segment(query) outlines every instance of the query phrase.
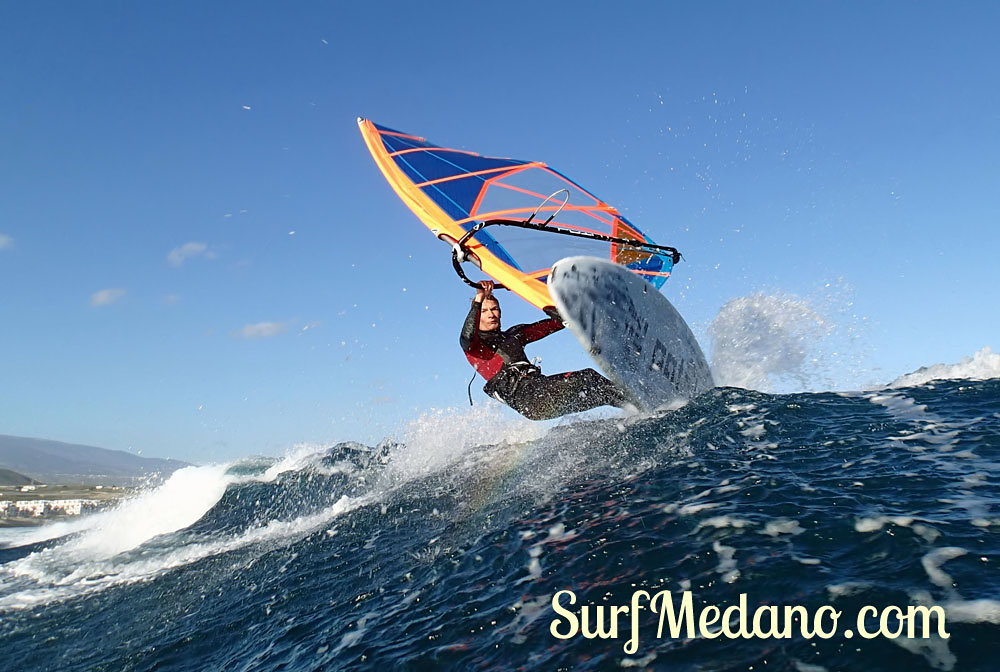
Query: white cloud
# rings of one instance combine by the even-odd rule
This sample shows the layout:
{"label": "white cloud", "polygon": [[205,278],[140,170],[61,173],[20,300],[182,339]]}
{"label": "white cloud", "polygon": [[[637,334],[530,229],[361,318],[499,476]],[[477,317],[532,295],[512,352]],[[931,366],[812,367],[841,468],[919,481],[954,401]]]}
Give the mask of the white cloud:
{"label": "white cloud", "polygon": [[13,243],[13,239],[9,236],[0,233],[0,250],[2,250],[11,247]]}
{"label": "white cloud", "polygon": [[108,288],[96,292],[91,295],[91,305],[97,307],[108,305],[113,303],[121,299],[126,294],[126,290],[119,288]]}
{"label": "white cloud", "polygon": [[233,332],[234,336],[245,339],[256,339],[269,338],[285,332],[287,328],[287,324],[274,322],[261,322],[256,324],[250,324],[246,325],[240,330]]}
{"label": "white cloud", "polygon": [[215,259],[217,255],[213,252],[209,250],[207,244],[199,242],[188,242],[181,246],[173,249],[167,256],[167,260],[171,265],[179,267],[188,259],[201,256],[207,259]]}

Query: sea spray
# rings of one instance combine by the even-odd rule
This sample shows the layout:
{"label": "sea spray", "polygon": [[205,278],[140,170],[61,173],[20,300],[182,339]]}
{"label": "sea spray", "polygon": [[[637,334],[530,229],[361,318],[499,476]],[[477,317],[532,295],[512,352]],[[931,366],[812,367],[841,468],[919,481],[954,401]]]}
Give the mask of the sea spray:
{"label": "sea spray", "polygon": [[818,369],[816,361],[810,357],[816,341],[829,334],[833,327],[803,299],[788,295],[768,295],[760,292],[732,299],[723,306],[708,328],[711,345],[711,366],[716,385],[739,387],[767,392],[772,391],[780,379],[793,379],[801,389],[809,389]]}
{"label": "sea spray", "polygon": [[531,441],[540,438],[546,431],[547,425],[508,415],[494,402],[488,402],[474,407],[459,411],[454,409],[435,409],[422,414],[408,425],[402,433],[400,448],[394,452],[391,464],[392,470],[404,477],[410,478],[442,469],[458,459],[471,448],[491,444]]}
{"label": "sea spray", "polygon": [[92,529],[68,544],[69,549],[92,558],[109,557],[134,548],[156,536],[185,528],[196,522],[220,500],[227,487],[234,479],[226,474],[226,466],[185,467],[175,472],[160,486],[123,501],[115,508],[100,516]]}

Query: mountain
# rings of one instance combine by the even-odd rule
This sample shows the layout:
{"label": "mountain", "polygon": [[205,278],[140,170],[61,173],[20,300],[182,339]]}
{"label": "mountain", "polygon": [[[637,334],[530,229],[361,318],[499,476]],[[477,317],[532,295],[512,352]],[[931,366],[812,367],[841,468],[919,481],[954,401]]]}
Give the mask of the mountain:
{"label": "mountain", "polygon": [[10,486],[31,485],[37,483],[35,480],[11,470],[0,468],[0,486]]}
{"label": "mountain", "polygon": [[43,483],[129,485],[155,475],[163,477],[189,464],[177,460],[140,457],[127,452],[42,439],[0,435],[0,468],[23,474]]}

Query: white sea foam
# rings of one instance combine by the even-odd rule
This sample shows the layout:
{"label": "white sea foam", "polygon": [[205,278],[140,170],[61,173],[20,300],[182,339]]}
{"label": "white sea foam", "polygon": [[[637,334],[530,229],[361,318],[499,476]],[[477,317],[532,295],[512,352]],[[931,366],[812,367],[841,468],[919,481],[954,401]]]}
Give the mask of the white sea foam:
{"label": "white sea foam", "polygon": [[716,569],[726,583],[733,583],[739,578],[740,574],[735,558],[736,548],[722,545],[718,540],[713,543],[713,549],[717,554],[719,558],[719,563]]}
{"label": "white sea foam", "polygon": [[829,584],[826,588],[832,599],[836,599],[840,597],[850,597],[861,593],[871,588],[871,584],[863,582],[845,582],[838,584]]}
{"label": "white sea foam", "polygon": [[864,395],[873,403],[882,406],[895,416],[902,419],[911,420],[926,419],[925,414],[927,410],[927,405],[917,404],[915,400],[898,393],[888,393],[886,394],[876,393]]}
{"label": "white sea foam", "polygon": [[785,534],[794,536],[806,531],[801,526],[798,521],[790,519],[777,519],[768,522],[760,533],[769,536],[776,537]]}
{"label": "white sea foam", "polygon": [[862,533],[868,533],[880,530],[887,524],[891,523],[900,527],[908,527],[916,534],[929,543],[934,543],[941,534],[938,530],[928,525],[917,523],[915,518],[906,516],[877,516],[857,519],[855,523],[855,531]]}
{"label": "white sea foam", "polygon": [[824,666],[806,663],[794,659],[793,663],[797,672],[828,672],[828,669]]}
{"label": "white sea foam", "polygon": [[[920,442],[938,445],[957,445],[956,440],[961,433],[957,430],[949,432],[945,431],[940,431],[916,432],[899,436],[889,436],[888,439],[896,441],[911,441]],[[929,428],[933,428],[933,425],[928,425]]]}
{"label": "white sea foam", "polygon": [[1000,601],[984,598],[966,601],[962,600],[948,602],[943,605],[949,622],[976,623],[982,622],[1000,625]]}
{"label": "white sea foam", "polygon": [[289,521],[272,521],[260,527],[252,528],[240,535],[150,550],[141,554],[120,554],[109,557],[89,557],[82,555],[70,544],[53,547],[6,565],[2,568],[17,577],[34,579],[38,586],[22,590],[0,597],[0,610],[28,608],[101,590],[114,586],[148,580],[167,571],[204,559],[248,547],[257,547],[263,553],[277,546],[286,545],[319,530],[341,515],[374,501],[374,497],[351,498],[343,496],[334,504],[318,512]]}
{"label": "white sea foam", "polygon": [[946,589],[951,589],[953,581],[951,576],[944,572],[941,567],[944,563],[955,558],[963,556],[967,554],[967,550],[957,547],[943,547],[930,552],[921,558],[921,563],[932,583]]}
{"label": "white sea foam", "polygon": [[937,529],[926,525],[914,524],[911,529],[919,536],[929,543],[933,544],[940,536],[942,534]]}
{"label": "white sea foam", "polygon": [[697,529],[705,527],[712,527],[718,529],[730,528],[741,529],[753,524],[751,521],[731,516],[717,516],[706,519],[700,522]]}
{"label": "white sea foam", "polygon": [[688,504],[680,507],[679,511],[680,515],[691,515],[707,510],[721,506],[721,503],[701,503],[699,504]]}
{"label": "white sea foam", "polygon": [[0,598],[0,609],[30,607],[123,583],[145,580],[173,568],[248,546],[288,543],[319,529],[338,516],[365,504],[376,495],[353,499],[345,497],[325,509],[288,521],[274,520],[236,535],[180,544],[168,543],[142,547],[154,538],[181,531],[195,523],[217,504],[231,484],[250,481],[272,481],[279,473],[313,464],[326,455],[327,449],[303,444],[296,447],[263,474],[240,477],[229,472],[229,465],[186,467],[175,472],[162,484],[120,501],[115,508],[68,523],[53,524],[18,538],[21,543],[46,540],[71,534],[71,538],[1,566],[0,575],[30,582]]}
{"label": "white sea foam", "polygon": [[84,520],[86,527],[77,535],[65,542],[31,554],[20,560],[3,566],[3,570],[16,577],[29,578],[43,585],[49,583],[65,585],[96,575],[116,574],[119,570],[110,570],[105,561],[125,551],[131,550],[157,536],[177,531],[193,524],[217,503],[234,477],[226,474],[226,466],[186,467],[175,472],[161,485],[119,502],[115,508],[90,516]]}
{"label": "white sea foam", "polygon": [[72,542],[81,551],[89,548],[96,554],[111,555],[134,547],[155,536],[184,528],[195,522],[216,504],[230,484],[249,480],[272,481],[281,473],[303,468],[326,454],[329,448],[312,444],[298,444],[259,476],[236,476],[226,472],[231,465],[214,465],[184,468],[175,472],[163,483],[121,500],[113,508],[69,521],[61,521],[23,530],[5,530],[0,542],[4,546],[23,546],[86,532]]}
{"label": "white sea foam", "polygon": [[947,640],[942,639],[935,634],[928,639],[901,637],[889,640],[893,643],[914,654],[922,656],[932,668],[949,672],[954,669],[958,659],[950,650]]}
{"label": "white sea foam", "polygon": [[883,528],[886,524],[891,523],[901,527],[908,527],[916,520],[912,517],[904,516],[876,516],[874,517],[867,517],[856,520],[854,528],[857,532],[866,533],[877,531]]}
{"label": "white sea foam", "polygon": [[97,520],[100,514],[85,514],[72,520],[52,522],[38,527],[0,529],[0,548],[10,548],[30,545],[76,534],[97,524]]}
{"label": "white sea foam", "polygon": [[894,388],[923,385],[933,380],[958,379],[985,380],[984,379],[1000,378],[1000,354],[994,353],[990,346],[986,346],[970,357],[966,357],[954,364],[946,364],[940,363],[929,366],[923,367],[913,372],[899,377],[890,383],[887,387]]}
{"label": "white sea foam", "polygon": [[173,473],[161,486],[124,501],[117,507],[97,517],[96,524],[85,534],[67,543],[67,549],[93,558],[108,557],[134,548],[154,537],[186,528],[196,522],[219,501],[234,477],[227,475],[224,466],[185,467]]}
{"label": "white sea foam", "polygon": [[641,658],[623,658],[619,663],[620,666],[624,668],[630,668],[635,667],[644,669],[649,667],[653,661],[657,660],[657,655],[655,651],[650,651],[649,653]]}

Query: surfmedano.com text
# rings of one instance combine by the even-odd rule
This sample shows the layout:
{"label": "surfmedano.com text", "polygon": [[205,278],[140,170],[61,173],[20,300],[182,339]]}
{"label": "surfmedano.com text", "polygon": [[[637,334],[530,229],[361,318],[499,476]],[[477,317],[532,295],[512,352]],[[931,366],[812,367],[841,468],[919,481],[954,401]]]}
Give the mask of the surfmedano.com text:
{"label": "surfmedano.com text", "polygon": [[[580,636],[587,638],[618,639],[619,620],[628,625],[629,638],[623,647],[626,654],[637,653],[640,643],[640,612],[646,610],[656,618],[655,638],[743,638],[780,639],[791,638],[797,634],[806,639],[816,638],[829,639],[838,636],[849,639],[857,635],[863,638],[929,638],[934,634],[947,640],[944,609],[939,606],[888,606],[880,608],[869,606],[861,608],[852,622],[848,619],[841,620],[843,613],[826,604],[812,612],[800,605],[762,605],[749,613],[746,593],[740,593],[738,604],[726,606],[708,605],[695,608],[692,591],[682,591],[678,605],[671,591],[661,590],[652,595],[644,590],[635,591],[628,605],[582,605],[576,608],[577,598],[572,590],[561,590],[552,597],[551,607],[558,616],[551,621],[550,633],[559,640]],[[931,615],[936,618],[936,628],[932,628]]]}

